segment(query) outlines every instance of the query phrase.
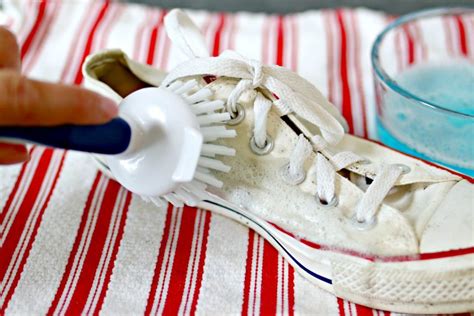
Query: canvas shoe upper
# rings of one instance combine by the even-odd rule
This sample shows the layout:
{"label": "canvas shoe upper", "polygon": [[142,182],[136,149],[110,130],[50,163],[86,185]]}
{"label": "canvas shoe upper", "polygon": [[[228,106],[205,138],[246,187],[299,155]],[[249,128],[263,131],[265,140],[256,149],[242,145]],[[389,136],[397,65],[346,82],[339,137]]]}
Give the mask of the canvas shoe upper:
{"label": "canvas shoe upper", "polygon": [[[373,307],[408,312],[453,312],[473,309],[474,289],[474,245],[473,222],[474,188],[468,179],[372,142],[344,133],[345,120],[313,85],[285,68],[265,65],[232,52],[224,52],[220,57],[209,57],[202,37],[190,19],[180,11],[171,11],[165,22],[170,37],[190,58],[168,73],[134,62],[119,50],[108,50],[89,57],[83,67],[86,86],[118,101],[132,92],[143,87],[164,85],[195,80],[213,92],[212,99],[225,101],[225,108],[234,118],[226,124],[236,131],[237,137],[218,139],[215,144],[235,149],[236,155],[217,155],[227,168],[216,171],[211,167],[200,172],[212,174],[218,181],[207,180],[206,194],[198,205],[229,216],[255,229],[266,238],[305,276],[339,296]],[[95,156],[104,173],[108,173],[106,158]]]}

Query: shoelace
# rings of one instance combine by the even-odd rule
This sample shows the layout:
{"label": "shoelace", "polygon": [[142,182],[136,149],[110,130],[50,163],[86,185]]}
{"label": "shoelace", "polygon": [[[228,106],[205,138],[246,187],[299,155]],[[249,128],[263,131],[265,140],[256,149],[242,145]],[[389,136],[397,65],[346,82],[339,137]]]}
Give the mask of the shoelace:
{"label": "shoelace", "polygon": [[[335,107],[325,99],[319,91],[310,83],[303,78],[291,71],[279,66],[265,66],[257,61],[247,59],[232,51],[226,51],[218,57],[211,57],[195,58],[183,63],[173,70],[165,79],[163,84],[168,85],[179,79],[183,80],[187,77],[213,75],[219,77],[239,78],[239,81],[228,97],[226,104],[226,110],[233,117],[239,116],[239,106],[238,101],[244,92],[265,89],[275,95],[277,99],[272,102],[258,91],[254,103],[254,134],[250,143],[253,151],[257,154],[265,154],[271,151],[271,139],[266,131],[266,121],[270,110],[273,104],[282,116],[293,112],[318,127],[321,132],[321,136],[314,136],[309,142],[302,134],[298,138],[297,143],[289,158],[288,163],[281,168],[280,173],[285,181],[294,185],[300,184],[306,177],[303,165],[310,155],[314,148],[317,153],[315,163],[316,173],[315,177],[317,189],[316,200],[323,206],[335,207],[338,202],[336,194],[336,172],[366,160],[351,152],[343,152],[332,154],[327,148],[338,143],[344,135],[343,119]],[[391,165],[383,165],[374,180],[368,188],[357,206],[353,218],[354,222],[363,230],[374,225],[377,211],[403,172],[401,168]]]}

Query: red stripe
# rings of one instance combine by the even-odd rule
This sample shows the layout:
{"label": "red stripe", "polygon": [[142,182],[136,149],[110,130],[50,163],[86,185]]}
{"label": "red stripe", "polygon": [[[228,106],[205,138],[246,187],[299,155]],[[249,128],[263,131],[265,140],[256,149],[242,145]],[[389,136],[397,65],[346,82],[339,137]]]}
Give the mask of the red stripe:
{"label": "red stripe", "polygon": [[[170,42],[167,36],[160,36],[160,34],[164,34],[163,28],[164,22],[164,17],[168,11],[159,9],[157,22],[154,18],[156,10],[151,11],[153,12],[148,11],[143,23],[142,23],[138,29],[134,47],[134,59],[141,59],[143,54],[144,56],[143,62],[152,65],[159,66],[160,69],[164,69],[167,64],[170,46]],[[143,33],[150,34],[147,44],[148,48],[145,52],[141,52],[142,46],[142,42],[145,40]],[[157,47],[160,47],[160,43],[163,43],[161,54],[156,54]]]}
{"label": "red stripe", "polygon": [[[126,199],[124,204],[124,208],[122,212],[122,215],[118,224],[118,231],[117,236],[113,245],[113,249],[111,255],[110,264],[105,267],[106,271],[105,272],[104,282],[102,287],[100,289],[99,297],[97,305],[95,310],[91,311],[92,314],[98,315],[104,301],[106,293],[111,277],[113,271],[119,248],[123,235],[127,216],[126,215],[131,202],[132,194],[131,192],[126,192]],[[115,185],[119,185],[116,182]]]}
{"label": "red stripe", "polygon": [[197,215],[196,209],[188,209],[184,210],[184,208],[177,239],[178,238],[175,255],[173,266],[170,267],[171,271],[171,275],[168,289],[168,295],[161,300],[160,305],[164,305],[163,315],[177,314],[181,303],[184,289],[187,269],[190,260],[195,259],[190,257],[191,247],[193,236],[195,223]]}
{"label": "red stripe", "polygon": [[[71,288],[72,294],[71,304],[63,311],[78,315],[82,312],[85,304],[89,295],[102,253],[104,252],[104,247],[107,237],[107,232],[110,225],[114,206],[115,205],[120,187],[116,182],[108,181],[108,182],[99,211],[96,225],[90,229],[93,230],[91,239],[92,241],[86,253],[83,266],[81,271],[73,271],[80,274],[78,281],[75,287]],[[79,243],[85,232],[83,229],[76,237],[75,243]],[[72,261],[78,255],[77,251],[70,254],[69,260]],[[91,216],[90,210],[84,213]],[[65,280],[68,274],[64,274],[63,279]],[[82,221],[86,221],[86,217],[82,217]]]}
{"label": "red stripe", "polygon": [[344,300],[338,297],[337,300],[338,307],[339,313],[340,316],[345,316],[344,305]]}
{"label": "red stripe", "polygon": [[223,29],[225,24],[226,16],[226,15],[222,13],[220,14],[219,15],[219,20],[214,37],[213,47],[212,52],[212,56],[217,56],[220,54],[221,50],[221,38]]}
{"label": "red stripe", "polygon": [[94,23],[92,28],[89,33],[82,56],[80,58],[80,62],[78,62],[79,67],[78,67],[74,81],[75,84],[81,84],[83,77],[81,67],[86,57],[90,54],[96,31],[99,26],[103,21],[106,13],[109,7],[109,1],[105,1],[102,5],[98,15]]}
{"label": "red stripe", "polygon": [[[18,175],[15,183],[7,199],[7,201],[4,207],[0,213],[0,223],[1,225],[5,224],[3,222],[6,216],[6,215],[10,209],[14,198],[17,193],[20,186],[23,183],[25,174],[26,167],[30,164],[31,164],[31,159],[30,160],[30,161],[26,163],[22,164],[22,166],[19,175]],[[34,154],[35,154],[35,148],[37,147],[33,147],[29,154],[31,158]],[[1,235],[0,238],[2,237]]]}
{"label": "red stripe", "polygon": [[277,250],[270,244],[266,241],[264,241],[263,254],[263,261],[260,268],[262,269],[262,276],[261,293],[257,293],[258,296],[260,294],[261,298],[260,313],[263,315],[275,315],[277,306],[278,274],[278,268],[279,254]]}
{"label": "red stripe", "polygon": [[[101,174],[98,173],[96,176],[88,196],[84,209],[78,232],[71,251],[71,254],[76,254],[78,251],[80,237],[79,239],[77,236],[82,236],[84,232],[86,223],[86,219],[90,211],[94,196],[96,192],[99,181],[101,178]],[[72,272],[72,267],[74,256],[70,254],[68,261],[68,263],[65,270],[60,284],[57,291],[54,299],[52,303],[48,312],[48,315],[53,315],[54,311],[58,307],[60,296],[64,292],[67,280],[67,276]]]}
{"label": "red stripe", "polygon": [[106,19],[101,30],[97,34],[97,40],[94,40],[93,44],[94,50],[101,49],[107,47],[107,43],[108,37],[112,30],[115,25],[120,18],[125,8],[124,4],[117,3],[111,7],[111,9],[108,14],[110,17]]}
{"label": "red stripe", "polygon": [[[176,251],[174,255],[173,265],[166,268],[162,271],[163,262],[168,259],[165,257],[166,245],[173,236],[169,233],[176,227],[171,227],[171,216],[176,210],[170,209],[167,214],[163,236],[152,282],[152,284],[145,314],[152,314],[152,308],[154,304],[164,307],[163,314],[177,314],[182,304],[191,301],[191,313],[194,313],[197,305],[197,301],[202,280],[210,221],[211,216],[209,212],[185,206],[182,212],[181,224],[179,230],[177,238]],[[170,276],[169,285],[167,289],[168,295],[162,297],[161,289],[157,288],[160,274],[168,272]],[[201,244],[196,244],[196,249],[201,248],[200,253],[191,258],[193,242],[193,237],[196,233],[201,240]],[[187,278],[194,283],[194,292],[191,296],[184,292]],[[199,236],[200,225],[197,223],[202,217],[204,221],[203,226],[202,236]],[[188,267],[192,264],[191,274],[188,274]],[[193,271],[197,264],[197,272],[193,275]],[[199,262],[194,261],[199,254]],[[205,212],[204,217],[202,213]]]}
{"label": "red stripe", "polygon": [[171,220],[174,210],[170,203],[167,210],[167,211],[163,234],[156,263],[150,291],[147,302],[146,310],[145,311],[145,315],[150,315],[153,305],[154,300],[157,295],[157,287],[161,268],[163,264],[165,257],[166,246],[168,239],[173,238],[172,234],[170,234],[171,229],[174,229],[174,227],[171,227]]}
{"label": "red stripe", "polygon": [[405,35],[407,46],[407,54],[408,52],[407,59],[407,64],[410,65],[414,63],[415,61],[415,42],[412,34],[408,26],[404,24],[403,29]]}
{"label": "red stripe", "polygon": [[34,23],[20,50],[20,55],[22,60],[23,59],[29,50],[32,43],[34,39],[37,34],[37,32],[41,25],[44,19],[45,12],[47,4],[47,0],[43,0],[38,2],[38,9],[35,22]]}
{"label": "red stripe", "polygon": [[344,25],[343,10],[337,10],[336,15],[340,36],[340,73],[342,93],[342,114],[346,119],[348,123],[349,127],[349,133],[353,134],[354,133],[352,113],[352,104],[350,91],[348,79],[348,58],[346,26]]}
{"label": "red stripe", "polygon": [[83,46],[82,40],[83,34],[87,34],[88,30],[84,27],[89,24],[89,20],[91,20],[91,17],[95,15],[98,6],[95,2],[91,2],[87,8],[86,8],[81,20],[77,25],[74,36],[72,38],[72,42],[68,51],[67,57],[62,70],[60,79],[62,83],[63,82],[72,83],[72,79],[69,78],[69,74],[77,72],[76,67],[79,68],[82,66],[73,62],[79,59],[76,55],[80,50]]}
{"label": "red stripe", "polygon": [[[257,311],[264,315],[275,315],[277,312],[277,296],[280,295],[283,300],[286,293],[288,297],[288,310],[282,313],[292,315],[294,308],[294,269],[289,265],[287,265],[288,271],[288,279],[283,281],[284,273],[279,274],[278,267],[281,258],[277,250],[271,244],[264,240],[263,247],[263,259],[260,263],[258,260],[259,252],[259,242],[254,242],[256,234],[253,230],[249,230],[248,236],[249,240],[247,249],[246,270],[244,282],[242,314],[248,316],[250,308],[251,315]],[[254,304],[256,304],[256,298],[260,296],[260,306],[249,306],[250,295],[253,295]],[[261,272],[261,284],[251,284],[252,274],[255,276],[255,282],[258,282],[257,273]],[[284,286],[278,294],[278,279],[281,278],[282,287],[285,283],[289,286],[286,288]],[[252,271],[252,262],[256,262],[255,267],[256,271]],[[260,287],[260,292],[256,292],[258,287]],[[257,240],[261,240],[262,237],[258,236]],[[254,251],[257,257],[254,259]],[[280,292],[286,290],[287,293]],[[283,264],[287,264],[285,261]]]}
{"label": "red stripe", "polygon": [[275,64],[281,66],[285,65],[284,64],[284,24],[283,26],[284,21],[284,17],[282,16],[278,16],[277,21],[277,47]]}
{"label": "red stripe", "polygon": [[[41,157],[29,188],[22,202],[17,215],[12,225],[9,233],[3,245],[0,249],[0,258],[9,258],[9,260],[0,260],[0,277],[3,282],[7,282],[13,278],[11,285],[6,292],[0,294],[6,297],[3,304],[0,308],[0,314],[4,313],[9,301],[11,298],[20,278],[21,273],[26,262],[38,229],[42,220],[43,215],[53,192],[63,165],[66,152],[62,152],[59,166],[54,170],[53,179],[51,185],[46,192],[46,197],[41,205],[39,205],[39,212],[36,221],[32,222],[29,227],[25,227],[31,214],[31,211],[38,197],[39,192],[45,184],[43,182],[50,165],[53,154],[53,149],[45,149]],[[18,269],[16,273],[5,278],[8,267],[13,257],[15,249],[18,245],[21,236],[25,231],[30,229],[32,230],[32,234],[26,241],[26,246],[24,255],[15,258],[15,264],[18,264]]]}
{"label": "red stripe", "polygon": [[467,56],[468,56],[468,49],[466,36],[466,32],[463,20],[460,16],[455,16],[455,19],[458,32],[459,42],[460,48],[462,55]]}
{"label": "red stripe", "polygon": [[249,230],[248,237],[248,241],[246,267],[246,271],[244,281],[244,293],[242,309],[242,313],[244,316],[248,315],[249,305],[249,297],[251,284],[252,264],[253,258],[254,240],[255,233],[253,230]]}
{"label": "red stripe", "polygon": [[165,10],[161,10],[159,14],[158,20],[153,27],[151,31],[148,52],[147,56],[146,61],[147,64],[152,65],[154,64],[156,45],[157,46],[158,37],[158,33],[163,24],[164,17],[166,13],[166,11]]}
{"label": "red stripe", "polygon": [[178,239],[175,256],[171,273],[171,277],[168,290],[168,296],[162,300],[161,304],[165,304],[163,314],[168,315],[174,315],[178,313],[183,297],[187,293],[184,293],[185,281],[188,276],[187,273],[188,266],[194,258],[190,258],[193,236],[195,233],[195,228],[200,229],[194,224],[202,211],[195,208],[188,207],[184,207]]}
{"label": "red stripe", "polygon": [[[114,224],[112,217],[120,190],[124,190],[117,182],[110,180],[105,180],[107,184],[102,196],[98,198],[101,202],[97,209],[92,209],[92,201],[97,189],[100,178],[105,176],[98,174],[91,189],[83,214],[78,232],[64,273],[58,290],[48,313],[52,314],[57,307],[61,308],[62,312],[74,314],[81,314],[89,296],[93,294],[91,290],[97,271],[102,254],[108,250],[105,247],[109,230],[113,228]],[[105,281],[103,285],[99,290],[99,304],[103,302],[107,283],[110,278],[121,237],[122,237],[127,212],[131,197],[130,193],[126,193],[126,200],[120,216],[117,220],[119,224],[119,230],[115,239],[111,241],[112,255],[108,266],[104,267],[105,271]],[[80,240],[89,235],[91,242],[88,249],[82,249],[86,252],[79,253]],[[66,284],[69,277],[74,274],[79,274],[78,281],[76,285],[70,289],[66,289]],[[60,298],[65,294],[72,295],[72,299],[68,305],[63,307],[58,306]],[[73,270],[73,264],[77,259],[78,256],[83,256],[83,264],[81,270]],[[86,232],[86,223],[91,216],[97,216],[97,220],[95,226],[91,226]],[[89,312],[97,314],[101,306],[98,304],[95,310]]]}
{"label": "red stripe", "polygon": [[295,298],[294,287],[295,287],[294,280],[295,269],[289,264],[288,264],[288,270],[289,268],[288,275],[289,276],[288,283],[288,313],[290,316],[294,315]]}
{"label": "red stripe", "polygon": [[33,54],[29,60],[24,59],[23,68],[23,72],[27,74],[29,73],[31,69],[35,64],[46,41],[46,39],[51,30],[51,26],[59,13],[61,8],[62,3],[60,2],[52,3],[57,5],[50,9],[44,20],[43,27],[37,30],[37,35],[34,42],[36,46]]}
{"label": "red stripe", "polygon": [[474,253],[474,246],[469,248],[452,250],[440,252],[430,253],[426,253],[420,254],[419,259],[422,260],[438,259],[443,258],[457,256],[470,254]]}
{"label": "red stripe", "polygon": [[355,304],[357,315],[358,316],[372,316],[374,310],[372,308],[357,304]]}
{"label": "red stripe", "polygon": [[[28,218],[31,210],[37,198],[52,157],[52,150],[47,150],[42,153],[37,167],[35,171],[30,184],[22,201],[17,214],[7,235],[2,237],[5,241],[0,249],[0,258],[9,258],[10,260],[0,260],[0,276],[1,280],[4,280],[5,274],[16,247],[17,246],[22,232]],[[5,208],[2,213],[4,214],[11,210]],[[12,195],[9,200],[14,197]]]}
{"label": "red stripe", "polygon": [[203,274],[207,248],[207,244],[209,233],[211,217],[211,212],[205,210],[206,214],[205,217],[204,230],[203,243],[201,247],[201,252],[200,259],[198,263],[198,267],[196,283],[195,287],[196,289],[192,298],[191,314],[195,314],[197,305],[197,302],[202,283],[202,278]]}

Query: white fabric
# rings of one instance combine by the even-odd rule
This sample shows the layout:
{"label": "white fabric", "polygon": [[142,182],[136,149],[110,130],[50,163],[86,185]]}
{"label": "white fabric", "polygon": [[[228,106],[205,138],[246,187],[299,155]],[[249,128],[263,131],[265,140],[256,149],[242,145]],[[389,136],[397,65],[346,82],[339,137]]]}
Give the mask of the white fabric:
{"label": "white fabric", "polygon": [[[336,145],[342,138],[344,134],[344,128],[330,108],[333,107],[311,83],[289,70],[275,65],[263,66],[261,62],[246,58],[232,51],[226,51],[217,57],[211,57],[193,58],[175,68],[164,80],[163,85],[174,85],[177,80],[194,76],[202,76],[209,74],[239,79],[237,84],[229,95],[227,102],[227,110],[230,115],[235,114],[237,101],[244,92],[261,88],[265,88],[279,100],[278,106],[286,108],[280,112],[293,112],[313,124],[320,129],[322,137],[313,137],[317,150],[324,151],[328,145]],[[336,167],[335,169],[322,154],[318,153],[316,161],[317,179],[316,179],[318,199],[323,203],[331,204],[335,196],[336,171],[349,166],[363,159],[356,155],[349,152],[344,152],[332,157]],[[387,166],[380,173],[367,191],[357,208],[356,217],[359,222],[372,220],[382,202],[396,182],[401,174],[401,169]],[[192,53],[194,43],[202,44],[201,37],[197,34],[197,28],[184,13],[178,10],[173,10],[167,24],[173,27],[170,38],[185,51],[192,57],[199,57]],[[257,146],[263,148],[266,143],[266,118],[271,106],[271,102],[258,93],[254,105],[255,122],[254,137]],[[295,178],[297,173],[301,173],[302,165],[309,153],[304,153],[303,144],[299,141],[290,158],[288,176]],[[199,172],[201,182],[204,180]],[[187,34],[178,37],[176,34]],[[194,31],[189,31],[190,26]]]}

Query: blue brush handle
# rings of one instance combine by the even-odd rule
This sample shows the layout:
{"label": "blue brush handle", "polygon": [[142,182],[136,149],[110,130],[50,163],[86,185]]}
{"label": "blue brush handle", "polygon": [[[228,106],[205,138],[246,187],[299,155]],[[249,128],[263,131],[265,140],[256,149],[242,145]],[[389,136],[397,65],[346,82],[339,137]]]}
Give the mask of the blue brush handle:
{"label": "blue brush handle", "polygon": [[17,127],[19,126],[12,127],[10,126],[0,127],[0,139],[4,138],[16,140],[22,140],[52,147],[109,155],[122,153],[128,148],[131,138],[131,129],[128,123],[121,118],[115,118],[107,123],[100,125],[71,125],[49,126]]}

